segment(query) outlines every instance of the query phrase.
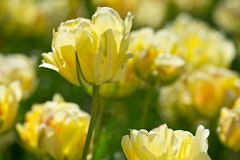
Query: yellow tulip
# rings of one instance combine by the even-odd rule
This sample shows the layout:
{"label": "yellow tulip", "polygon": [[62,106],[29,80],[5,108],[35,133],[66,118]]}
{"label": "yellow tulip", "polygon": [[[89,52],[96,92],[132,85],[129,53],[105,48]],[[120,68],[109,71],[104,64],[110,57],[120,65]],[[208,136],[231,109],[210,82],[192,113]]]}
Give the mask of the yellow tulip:
{"label": "yellow tulip", "polygon": [[11,83],[10,82],[9,86],[3,85],[1,83],[0,88],[0,133],[1,133],[8,130],[9,129],[14,125],[18,110],[20,100],[22,99],[22,92],[20,84],[18,81],[16,81]]}
{"label": "yellow tulip", "polygon": [[165,31],[166,30],[156,32],[156,34],[152,28],[144,28],[131,32],[130,37],[130,41],[129,52],[134,54],[133,62],[133,66],[138,77],[143,80],[150,83],[154,83],[167,84],[174,81],[176,79],[181,76],[181,72],[185,63],[181,58],[176,56],[177,55],[181,56],[180,48],[178,45],[176,37],[172,34],[168,34],[169,32]]}
{"label": "yellow tulip", "polygon": [[214,12],[213,16],[216,23],[218,25],[229,32],[233,33],[234,34],[240,34],[240,9],[239,11],[240,6],[240,2],[237,0],[222,0],[224,1],[219,1],[216,6]]}
{"label": "yellow tulip", "polygon": [[220,118],[219,116],[217,132],[219,138],[224,145],[231,149],[235,151],[240,151],[240,122],[239,124],[240,117],[240,99],[238,99],[233,106],[233,108],[229,109],[225,107],[221,109]]}
{"label": "yellow tulip", "polygon": [[85,142],[89,124],[90,120],[89,114],[79,109],[79,106],[73,103],[64,102],[64,100],[58,95],[56,95],[53,100],[42,104],[37,104],[33,105],[32,109],[26,115],[25,124],[17,124],[16,128],[22,141],[24,146],[35,154],[39,154],[43,156],[49,155],[55,159],[62,160],[66,159],[71,160],[80,159],[82,155],[83,149]]}
{"label": "yellow tulip", "polygon": [[191,96],[194,108],[200,113],[205,116],[210,118],[214,118],[220,111],[222,106],[229,106],[233,105],[234,101],[240,96],[240,78],[238,74],[232,71],[228,70],[224,68],[219,68],[211,66],[205,66],[199,70],[192,73],[191,73],[187,79],[187,84],[186,84]]}
{"label": "yellow tulip", "polygon": [[13,81],[18,81],[20,82],[23,94],[23,97],[26,98],[30,95],[35,88],[37,83],[36,72],[36,59],[34,58],[30,58],[22,54],[18,54],[6,55],[0,54],[0,83],[6,84],[7,85]]}
{"label": "yellow tulip", "polygon": [[190,132],[186,131],[178,130],[174,131],[170,129],[165,124],[153,129],[149,132],[143,129],[139,130],[131,130],[129,135],[125,135],[122,139],[122,147],[125,154],[128,160],[181,160],[185,159],[192,160],[211,160],[207,153],[208,147],[207,138],[209,135],[209,130],[204,128],[203,126],[199,126],[197,129],[195,138]]}
{"label": "yellow tulip", "polygon": [[173,22],[173,23],[166,28],[173,32],[179,39],[179,41],[185,54],[184,59],[187,62],[190,69],[195,68],[201,67],[202,65],[209,64],[214,65],[220,67],[229,67],[236,54],[236,49],[232,41],[229,40],[220,32],[211,28],[205,23],[203,21],[197,20],[193,18],[186,14],[180,14]]}
{"label": "yellow tulip", "polygon": [[61,24],[56,32],[53,32],[52,48],[53,52],[43,53],[43,63],[39,66],[51,69],[56,71],[70,82],[78,86],[85,86],[83,87],[98,85],[105,83],[116,81],[120,79],[125,70],[125,64],[131,55],[126,53],[128,48],[128,37],[132,24],[132,14],[128,13],[126,19],[122,20],[118,13],[111,8],[103,7],[99,7],[93,16],[91,20],[83,18],[79,18],[67,21]]}

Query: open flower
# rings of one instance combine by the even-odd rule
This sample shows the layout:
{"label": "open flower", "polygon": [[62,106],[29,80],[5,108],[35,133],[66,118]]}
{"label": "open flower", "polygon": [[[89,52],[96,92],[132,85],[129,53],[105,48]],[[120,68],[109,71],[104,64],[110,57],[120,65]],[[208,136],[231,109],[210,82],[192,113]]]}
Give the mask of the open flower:
{"label": "open flower", "polygon": [[238,74],[234,72],[224,68],[220,68],[211,66],[205,66],[200,69],[200,70],[192,72],[187,79],[187,84],[186,84],[191,96],[194,108],[200,113],[205,116],[210,118],[214,118],[220,111],[222,106],[231,106],[240,95],[240,79]]}
{"label": "open flower", "polygon": [[65,102],[59,95],[55,95],[52,101],[47,102],[42,104],[36,104],[31,108],[33,109],[26,114],[26,120],[24,124],[17,124],[16,127],[24,146],[31,151],[36,154],[45,155],[49,155],[55,159],[62,160],[66,159],[71,160],[80,159],[82,155],[83,148],[85,143],[87,133],[90,120],[89,114],[79,109],[78,105],[71,103]]}
{"label": "open flower", "polygon": [[185,54],[184,59],[188,64],[189,68],[197,68],[203,65],[208,64],[214,65],[220,67],[229,67],[233,59],[236,55],[236,49],[233,42],[229,40],[220,32],[211,28],[205,23],[203,21],[197,20],[186,14],[180,14],[173,22],[172,24],[167,26],[167,29],[170,29],[179,39],[180,44],[182,47]]}
{"label": "open flower", "polygon": [[22,99],[22,92],[20,84],[18,81],[15,81],[6,86],[1,84],[0,87],[0,133],[1,133],[11,128],[14,124],[17,114],[20,100]]}
{"label": "open flower", "polygon": [[239,11],[240,5],[240,1],[238,0],[223,0],[218,2],[215,8],[213,16],[216,23],[218,25],[229,32],[240,35],[240,9]]}
{"label": "open flower", "polygon": [[219,138],[224,145],[231,149],[235,151],[240,151],[240,99],[238,99],[233,106],[233,108],[229,109],[225,107],[221,109],[220,117],[218,123],[217,133]]}
{"label": "open flower", "polygon": [[0,83],[6,84],[7,85],[11,83],[13,81],[19,81],[22,89],[24,99],[25,98],[27,98],[35,88],[37,83],[36,76],[35,65],[36,67],[36,59],[32,58],[30,58],[22,54],[18,54],[6,55],[0,54]]}
{"label": "open flower", "polygon": [[208,147],[207,138],[209,135],[209,130],[204,128],[203,126],[199,126],[197,129],[195,138],[190,132],[186,131],[178,130],[174,131],[170,129],[164,124],[150,131],[149,132],[143,129],[139,130],[131,130],[130,135],[125,135],[122,139],[122,147],[125,154],[128,160],[172,160],[170,159],[179,160],[185,159],[192,160],[211,160],[207,153]]}
{"label": "open flower", "polygon": [[128,37],[132,24],[132,14],[128,13],[124,22],[117,12],[110,8],[104,7],[99,7],[93,16],[91,20],[83,18],[79,18],[67,21],[61,24],[56,32],[53,33],[52,48],[53,52],[45,53],[43,55],[43,63],[39,66],[54,70],[58,72],[66,79],[77,86],[82,86],[86,87],[116,81],[120,79],[125,70],[125,64],[130,57],[130,54],[126,54],[128,47]]}

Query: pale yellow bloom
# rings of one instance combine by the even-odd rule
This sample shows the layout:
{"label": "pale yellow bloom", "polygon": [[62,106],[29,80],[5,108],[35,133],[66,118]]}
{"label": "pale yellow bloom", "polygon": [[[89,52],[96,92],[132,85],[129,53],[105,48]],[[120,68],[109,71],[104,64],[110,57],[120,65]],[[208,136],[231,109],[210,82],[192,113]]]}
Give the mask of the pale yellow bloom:
{"label": "pale yellow bloom", "polygon": [[130,37],[130,41],[129,52],[134,54],[133,62],[133,66],[135,70],[137,76],[141,79],[147,82],[164,84],[169,83],[179,77],[181,74],[182,69],[185,63],[180,57],[177,57],[177,54],[181,56],[181,52],[174,35],[169,34],[169,37],[166,39],[167,31],[159,31],[155,33],[152,28],[143,28],[138,30],[131,32]]}
{"label": "pale yellow bloom", "polygon": [[168,12],[169,7],[168,6],[168,0],[141,0],[137,2],[139,3],[138,4],[135,10],[135,12],[133,12],[135,16],[134,25],[138,27],[141,26],[149,26],[155,28],[159,28],[163,23],[166,20]]}
{"label": "pale yellow bloom", "polygon": [[125,154],[128,160],[186,160],[211,160],[207,153],[208,147],[207,138],[209,135],[209,130],[204,128],[203,126],[199,126],[196,132],[196,136],[193,136],[190,132],[186,131],[178,130],[174,131],[170,129],[165,124],[153,129],[149,132],[143,129],[139,130],[130,130],[130,135],[125,135],[122,139],[122,147]]}
{"label": "pale yellow bloom", "polygon": [[8,84],[12,82],[12,81],[16,81],[18,80],[20,82],[24,98],[27,98],[32,92],[35,88],[37,84],[36,71],[36,59],[32,58],[30,58],[22,54],[18,54],[6,55],[0,54],[0,82],[4,84]]}
{"label": "pale yellow bloom", "polygon": [[158,104],[158,112],[160,116],[167,124],[171,125],[175,125],[177,124],[187,126],[192,129],[191,127],[195,126],[200,123],[201,120],[201,124],[206,124],[202,120],[199,114],[196,110],[193,105],[193,100],[184,80],[187,77],[183,77],[171,85],[161,87],[161,89],[159,89]]}
{"label": "pale yellow bloom", "polygon": [[240,151],[240,99],[237,99],[235,103],[231,109],[229,109],[225,107],[221,109],[220,118],[219,116],[217,132],[219,138],[224,145],[231,149],[235,151]]}
{"label": "pale yellow bloom", "polygon": [[220,111],[222,106],[229,106],[233,105],[234,101],[240,96],[240,78],[238,74],[232,71],[223,68],[219,68],[211,66],[205,66],[199,70],[194,72],[190,74],[187,80],[187,84],[186,84],[191,96],[193,105],[196,110],[203,115],[210,118],[214,118]]}
{"label": "pale yellow bloom", "polygon": [[214,65],[220,67],[229,67],[236,54],[236,49],[232,41],[229,40],[220,32],[211,28],[206,24],[203,21],[197,20],[185,14],[181,14],[173,21],[174,22],[165,29],[170,29],[170,31],[174,33],[179,39],[180,44],[185,54],[183,59],[190,65],[188,65],[190,69],[199,67],[203,65],[208,64]]}
{"label": "pale yellow bloom", "polygon": [[[82,15],[83,11],[84,10],[80,7],[83,6],[79,0],[76,4],[77,0],[40,0],[42,1],[34,0],[1,0],[0,15],[1,30],[3,35],[10,36],[8,35],[14,36],[15,33],[18,33],[18,36],[25,36],[23,37],[30,36],[41,36],[44,34],[51,32],[53,26],[55,26],[61,22],[62,20],[66,19],[70,16],[71,12],[77,12]],[[73,8],[72,3],[76,3],[74,7]]]}
{"label": "pale yellow bloom", "polygon": [[240,1],[238,0],[222,0],[224,1],[219,1],[219,2],[216,7],[214,11],[214,19],[217,24],[221,27],[229,32],[233,33],[234,34],[240,34],[240,8]]}
{"label": "pale yellow bloom", "polygon": [[170,84],[176,81],[183,73],[185,65],[185,61],[179,57],[177,56],[172,56],[169,54],[162,54],[155,59],[154,63],[156,66],[155,71],[154,69],[153,74],[158,77],[158,81],[161,82],[162,85],[169,84]]}
{"label": "pale yellow bloom", "polygon": [[87,133],[90,120],[89,114],[79,109],[78,105],[73,103],[65,102],[59,95],[55,95],[53,101],[49,101],[45,103],[41,104],[37,104],[33,105],[31,111],[27,112],[25,122],[24,124],[17,124],[16,128],[22,141],[24,146],[34,153],[43,155],[47,154],[55,159],[62,160],[66,159],[69,160],[81,159],[83,149],[85,142]]}
{"label": "pale yellow bloom", "polygon": [[129,12],[124,21],[120,17],[117,12],[110,8],[104,7],[99,7],[93,16],[91,20],[83,18],[79,18],[67,21],[61,24],[56,32],[53,32],[52,48],[53,52],[45,53],[42,55],[44,60],[40,67],[48,68],[56,71],[69,81],[78,86],[85,86],[99,85],[105,83],[116,81],[120,79],[125,70],[125,65],[131,54],[126,54],[128,47],[128,37],[132,24],[133,15]]}
{"label": "pale yellow bloom", "polygon": [[17,81],[13,82],[8,85],[5,85],[1,84],[0,87],[0,133],[1,133],[8,130],[9,129],[14,126],[15,121],[17,114],[20,100],[22,99],[22,93],[20,83]]}
{"label": "pale yellow bloom", "polygon": [[232,106],[235,101],[240,95],[240,79],[239,75],[235,72],[228,70],[224,68],[219,68],[211,66],[206,66],[190,73],[186,73],[178,81],[171,85],[162,87],[159,91],[158,106],[160,116],[169,124],[174,125],[178,124],[190,127],[200,123],[203,124],[209,124],[209,119],[216,119],[220,111],[223,106]]}

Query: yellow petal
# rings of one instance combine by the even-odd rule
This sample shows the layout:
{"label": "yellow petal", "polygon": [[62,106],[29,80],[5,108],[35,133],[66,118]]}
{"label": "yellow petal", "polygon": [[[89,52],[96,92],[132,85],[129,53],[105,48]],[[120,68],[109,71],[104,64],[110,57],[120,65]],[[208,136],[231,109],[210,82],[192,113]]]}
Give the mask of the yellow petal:
{"label": "yellow petal", "polygon": [[97,46],[98,48],[97,40],[94,36],[85,30],[80,29],[76,29],[78,30],[75,30],[76,38],[76,45],[78,61],[82,75],[79,75],[81,80],[86,82],[84,83],[93,84],[95,83],[95,72],[93,67],[94,65],[94,56],[97,52]]}
{"label": "yellow petal", "polygon": [[121,143],[123,150],[128,160],[138,160],[138,159],[135,152],[134,151],[132,147],[131,141],[129,136],[127,135],[123,137]]}
{"label": "yellow petal", "polygon": [[110,8],[106,7],[98,7],[96,12],[92,17],[92,21],[95,26],[96,29],[99,34],[101,34],[108,29],[111,29],[116,30],[120,33],[124,32],[123,31],[123,21],[117,12]]}
{"label": "yellow petal", "polygon": [[113,31],[109,29],[110,30],[108,30],[102,34],[100,38],[99,51],[95,58],[95,65],[94,63],[96,74],[95,73],[97,84],[100,83],[108,82],[112,79],[113,75],[116,71],[115,65],[117,62],[118,61],[117,56],[118,52],[117,51],[117,45],[115,40],[114,37]]}

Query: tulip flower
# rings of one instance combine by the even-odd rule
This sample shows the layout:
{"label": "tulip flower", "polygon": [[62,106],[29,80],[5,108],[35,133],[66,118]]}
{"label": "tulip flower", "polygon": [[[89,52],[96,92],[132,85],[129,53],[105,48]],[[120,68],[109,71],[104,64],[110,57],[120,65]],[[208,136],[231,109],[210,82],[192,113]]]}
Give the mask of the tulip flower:
{"label": "tulip flower", "polygon": [[209,130],[200,125],[197,129],[195,137],[190,132],[186,131],[178,130],[173,131],[173,130],[168,128],[166,124],[165,124],[153,129],[149,132],[144,129],[138,130],[131,130],[129,135],[125,135],[122,139],[122,147],[125,154],[128,160],[172,160],[170,159],[177,160],[187,159],[190,160],[211,160],[207,153],[208,147],[207,138],[209,135]]}
{"label": "tulip flower", "polygon": [[233,105],[234,101],[240,96],[240,78],[238,74],[234,72],[224,68],[219,68],[211,66],[205,66],[201,68],[201,69],[190,74],[187,80],[187,84],[186,84],[191,96],[194,108],[200,113],[204,116],[211,118],[214,118],[220,111],[222,106],[229,106]]}
{"label": "tulip flower", "polygon": [[30,151],[43,157],[49,156],[55,159],[62,160],[66,159],[71,160],[80,159],[82,155],[83,150],[86,139],[90,118],[89,114],[79,109],[79,106],[73,103],[65,102],[61,96],[55,94],[53,101],[49,101],[45,103],[41,104],[37,104],[33,105],[32,109],[26,115],[24,124],[17,124],[16,127],[24,146]]}
{"label": "tulip flower", "polygon": [[168,29],[175,34],[179,39],[180,44],[185,54],[184,59],[189,65],[188,65],[190,69],[195,69],[207,64],[215,65],[215,66],[228,68],[230,65],[233,59],[236,55],[236,49],[233,42],[229,40],[220,32],[211,28],[205,23],[203,21],[197,20],[186,14],[180,14],[173,22],[171,25],[167,26],[167,30]]}
{"label": "tulip flower", "polygon": [[34,58],[30,58],[22,54],[18,54],[6,55],[0,54],[0,83],[6,84],[7,85],[11,83],[13,81],[18,81],[20,82],[23,94],[23,98],[25,98],[29,97],[29,96],[35,88],[37,84],[36,71],[35,69],[36,65],[36,59]]}
{"label": "tulip flower", "polygon": [[134,54],[133,62],[133,66],[135,70],[137,76],[145,82],[154,84],[159,82],[161,85],[170,83],[177,79],[182,74],[183,68],[185,64],[184,59],[180,58],[182,53],[174,36],[174,35],[164,30],[163,31],[159,31],[155,33],[152,28],[144,28],[131,32],[130,37],[130,41],[129,52]]}
{"label": "tulip flower", "polygon": [[240,151],[240,99],[236,99],[235,103],[231,109],[229,109],[225,107],[221,109],[220,118],[219,116],[218,124],[217,133],[220,140],[223,144],[234,151]]}
{"label": "tulip flower", "polygon": [[22,92],[20,84],[18,81],[16,81],[11,83],[10,82],[9,86],[3,85],[1,83],[0,88],[0,133],[2,133],[6,131],[12,127],[14,125],[18,110],[20,100],[22,99]]}
{"label": "tulip flower", "polygon": [[126,53],[128,48],[128,37],[132,24],[132,14],[128,13],[126,19],[122,20],[118,13],[111,8],[103,7],[99,7],[93,16],[91,20],[83,18],[79,18],[67,21],[61,24],[56,32],[53,32],[52,49],[54,51],[43,54],[43,63],[39,66],[51,69],[56,71],[70,82],[78,86],[82,86],[86,87],[91,86],[95,86],[110,82],[114,82],[120,79],[125,70],[125,64],[131,55]]}

